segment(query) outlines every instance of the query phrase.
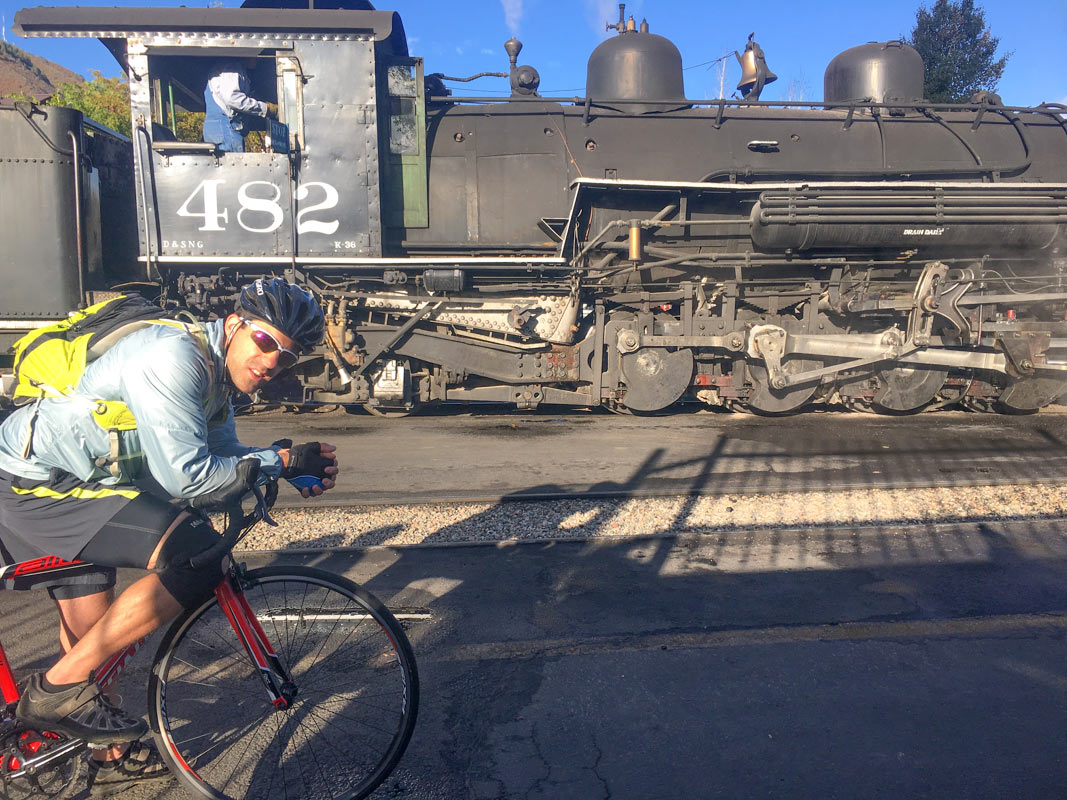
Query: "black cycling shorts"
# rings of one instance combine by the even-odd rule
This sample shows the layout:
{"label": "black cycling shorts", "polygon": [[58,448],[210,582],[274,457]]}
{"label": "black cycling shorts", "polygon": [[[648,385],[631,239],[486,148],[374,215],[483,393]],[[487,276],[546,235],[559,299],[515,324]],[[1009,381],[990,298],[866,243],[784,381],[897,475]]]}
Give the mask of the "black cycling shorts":
{"label": "black cycling shorts", "polygon": [[6,564],[53,554],[67,560],[91,561],[101,569],[81,574],[21,579],[14,588],[47,587],[56,599],[76,597],[103,591],[114,585],[114,567],[144,568],[163,535],[185,507],[127,485],[111,486],[84,482],[59,470],[53,470],[47,481],[33,481],[0,472],[0,551]]}

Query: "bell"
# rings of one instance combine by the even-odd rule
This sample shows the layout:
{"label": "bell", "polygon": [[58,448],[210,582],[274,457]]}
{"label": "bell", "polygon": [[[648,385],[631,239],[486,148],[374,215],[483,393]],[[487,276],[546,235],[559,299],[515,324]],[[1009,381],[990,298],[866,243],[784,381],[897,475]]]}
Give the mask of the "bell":
{"label": "bell", "polygon": [[736,88],[742,91],[744,99],[758,100],[765,85],[777,79],[776,75],[767,67],[763,51],[757,43],[753,41],[754,33],[750,34],[743,54],[734,53],[742,68],[742,76]]}

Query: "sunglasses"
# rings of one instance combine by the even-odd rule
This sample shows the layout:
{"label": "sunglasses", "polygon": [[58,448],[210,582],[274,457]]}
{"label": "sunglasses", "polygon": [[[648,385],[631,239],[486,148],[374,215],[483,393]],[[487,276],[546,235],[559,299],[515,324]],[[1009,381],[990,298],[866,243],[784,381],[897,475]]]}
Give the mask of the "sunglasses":
{"label": "sunglasses", "polygon": [[251,338],[261,352],[267,354],[275,352],[279,352],[277,364],[282,369],[287,369],[293,366],[298,360],[298,354],[282,346],[273,335],[250,320],[242,317],[240,321],[251,329]]}

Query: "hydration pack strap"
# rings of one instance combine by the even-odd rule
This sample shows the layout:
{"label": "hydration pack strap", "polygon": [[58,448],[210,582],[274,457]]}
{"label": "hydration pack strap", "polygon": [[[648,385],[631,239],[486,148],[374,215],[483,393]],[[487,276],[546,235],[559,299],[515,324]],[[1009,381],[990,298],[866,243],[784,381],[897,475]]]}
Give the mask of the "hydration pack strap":
{"label": "hydration pack strap", "polygon": [[116,478],[121,478],[121,472],[120,462],[121,458],[121,443],[118,429],[113,428],[108,430],[109,448],[109,455],[106,457],[98,457],[95,462],[96,466],[100,468],[106,468],[111,475]]}
{"label": "hydration pack strap", "polygon": [[[197,345],[205,359],[209,380],[207,394],[202,398],[205,411],[217,402],[220,387],[216,383],[216,367],[205,326],[189,314],[188,321],[160,319],[135,321],[120,327],[94,344],[88,351],[88,362],[99,358],[121,338],[153,324],[166,325],[183,329]],[[121,432],[136,429],[136,420],[125,404],[118,401],[106,401],[83,398],[96,424],[108,431],[109,455],[99,457],[94,461],[97,468],[106,469],[115,479],[122,476],[121,462],[142,458],[142,453],[121,454]],[[23,459],[29,459],[33,453],[33,439],[41,402],[46,396],[82,399],[67,392],[60,392],[43,383],[36,385],[43,390],[42,395],[36,399],[28,424],[26,441],[22,453]]]}

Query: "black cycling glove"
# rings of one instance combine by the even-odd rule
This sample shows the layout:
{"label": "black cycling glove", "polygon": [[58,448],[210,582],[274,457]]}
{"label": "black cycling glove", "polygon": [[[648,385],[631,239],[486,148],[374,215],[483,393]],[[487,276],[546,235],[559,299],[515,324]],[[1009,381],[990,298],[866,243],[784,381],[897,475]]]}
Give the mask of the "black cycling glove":
{"label": "black cycling glove", "polygon": [[215,490],[189,499],[189,504],[198,510],[224,510],[239,504],[241,499],[247,494],[255,484],[258,478],[260,470],[260,463],[258,459],[252,458],[245,458],[238,462],[236,466],[235,476],[231,482]]}
{"label": "black cycling glove", "polygon": [[282,469],[281,476],[287,479],[303,475],[313,476],[321,480],[332,476],[325,473],[325,468],[335,466],[335,460],[331,457],[324,457],[321,453],[320,442],[311,442],[290,447],[288,465]]}

